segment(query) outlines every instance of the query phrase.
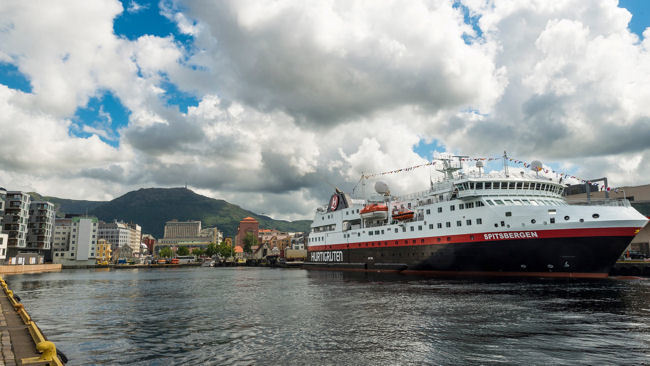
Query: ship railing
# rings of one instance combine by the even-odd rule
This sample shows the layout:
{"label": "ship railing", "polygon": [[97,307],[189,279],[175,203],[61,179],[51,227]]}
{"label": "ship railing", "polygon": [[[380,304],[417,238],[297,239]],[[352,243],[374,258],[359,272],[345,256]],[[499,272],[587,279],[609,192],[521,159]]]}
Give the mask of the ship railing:
{"label": "ship railing", "polygon": [[631,205],[628,199],[612,199],[596,200],[576,199],[573,200],[565,200],[569,205],[588,206],[602,206],[625,207],[630,207]]}

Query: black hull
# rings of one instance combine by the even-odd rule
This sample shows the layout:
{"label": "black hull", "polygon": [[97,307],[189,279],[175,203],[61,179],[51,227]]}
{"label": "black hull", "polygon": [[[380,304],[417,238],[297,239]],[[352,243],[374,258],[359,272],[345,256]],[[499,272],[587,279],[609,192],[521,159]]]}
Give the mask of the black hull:
{"label": "black hull", "polygon": [[[304,268],[317,269],[391,271],[440,275],[449,275],[561,277],[606,277],[617,259],[633,238],[629,236],[607,236],[605,237],[577,237],[471,242],[410,246],[378,247],[317,251],[311,251]],[[313,256],[312,253],[324,253]]]}

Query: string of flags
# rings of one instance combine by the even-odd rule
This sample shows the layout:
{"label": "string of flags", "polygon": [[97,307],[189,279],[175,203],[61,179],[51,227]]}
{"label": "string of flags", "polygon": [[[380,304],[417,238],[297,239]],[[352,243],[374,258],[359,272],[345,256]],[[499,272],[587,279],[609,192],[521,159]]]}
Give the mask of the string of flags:
{"label": "string of flags", "polygon": [[[508,158],[508,161],[514,164],[521,165],[525,168],[535,168],[532,170],[539,172],[556,174],[560,181],[569,179],[573,179],[583,183],[596,184],[599,190],[615,191],[617,194],[621,188],[615,188],[609,187],[605,188],[604,184],[596,182],[591,182],[571,174],[565,173],[541,166],[542,165],[533,167],[531,163],[521,160],[512,158]],[[363,178],[367,179],[386,175],[412,171],[423,167],[434,166],[438,161],[434,159],[425,163],[404,168],[377,173],[368,174],[364,174]],[[462,162],[479,161],[491,161],[502,160],[502,157],[464,157],[460,159]]]}

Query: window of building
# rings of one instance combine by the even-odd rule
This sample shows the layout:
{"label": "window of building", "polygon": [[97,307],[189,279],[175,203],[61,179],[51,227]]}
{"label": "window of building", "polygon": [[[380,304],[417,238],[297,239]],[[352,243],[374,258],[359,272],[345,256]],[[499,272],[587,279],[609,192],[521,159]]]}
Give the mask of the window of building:
{"label": "window of building", "polygon": [[446,222],[446,227],[449,228],[451,227],[451,223],[450,222]]}
{"label": "window of building", "polygon": [[471,219],[467,219],[466,221],[466,225],[471,225],[472,224]]}
{"label": "window of building", "polygon": [[455,206],[453,205],[450,206],[450,211],[454,211],[455,210]]}
{"label": "window of building", "polygon": [[437,223],[437,228],[440,229],[442,228],[442,223]]}
{"label": "window of building", "polygon": [[477,218],[476,220],[476,224],[482,224],[482,219],[481,218]]}
{"label": "window of building", "polygon": [[457,226],[460,227],[462,224],[461,220],[458,220],[457,222]]}
{"label": "window of building", "polygon": [[442,207],[438,207],[438,213],[441,213],[442,211]]}

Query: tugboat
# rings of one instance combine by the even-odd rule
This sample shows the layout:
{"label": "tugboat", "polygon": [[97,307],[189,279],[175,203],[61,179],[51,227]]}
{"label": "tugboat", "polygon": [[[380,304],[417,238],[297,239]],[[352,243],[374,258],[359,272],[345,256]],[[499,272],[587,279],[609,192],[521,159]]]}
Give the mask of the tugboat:
{"label": "tugboat", "polygon": [[[316,210],[308,242],[308,255],[304,267],[310,269],[388,271],[442,275],[602,278],[607,276],[616,260],[648,220],[625,200],[613,200],[569,205],[563,197],[564,185],[548,178],[530,174],[508,174],[507,157],[504,153],[504,171],[500,173],[480,174],[465,174],[460,171],[460,157],[456,156],[442,159],[444,178],[432,184],[429,189],[404,196],[392,196],[386,184],[379,182],[375,185],[377,196],[368,199],[354,198],[336,188],[328,204]],[[532,162],[537,168],[542,163]]]}

